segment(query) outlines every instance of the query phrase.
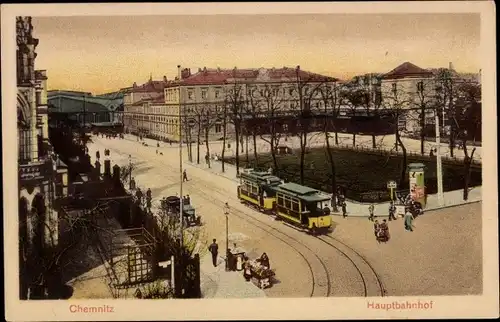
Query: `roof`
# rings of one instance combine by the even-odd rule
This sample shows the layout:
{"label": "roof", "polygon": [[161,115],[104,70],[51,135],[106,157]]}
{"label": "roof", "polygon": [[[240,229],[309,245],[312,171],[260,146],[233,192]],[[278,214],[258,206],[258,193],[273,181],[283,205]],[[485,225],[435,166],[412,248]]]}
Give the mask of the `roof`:
{"label": "roof", "polygon": [[98,103],[94,101],[83,100],[78,97],[66,96],[59,96],[56,98],[49,98],[49,111],[53,111],[55,108],[58,112],[69,113],[74,113],[83,112],[84,108],[86,112],[92,113],[105,112],[110,112],[111,110],[108,106]]}
{"label": "roof", "polygon": [[123,103],[123,98],[118,98],[120,97],[114,99],[106,98],[99,97],[77,96],[62,94],[56,95],[51,95],[48,99],[49,104],[59,107],[60,102],[58,101],[61,99],[72,100],[81,102],[85,102],[87,106],[91,103],[98,104],[102,106],[110,111],[114,111],[118,109]]}
{"label": "roof", "polygon": [[299,199],[309,202],[313,202],[329,200],[331,198],[327,195],[323,195],[320,191],[304,186],[294,183],[286,183],[274,188],[278,192],[283,193],[287,195],[291,195]]}
{"label": "roof", "polygon": [[261,184],[276,184],[281,183],[281,179],[278,177],[272,175],[267,172],[251,171],[246,173],[244,172],[240,174],[240,177],[246,179],[250,180],[255,181]]}
{"label": "roof", "polygon": [[405,62],[389,72],[384,75],[382,79],[399,79],[409,77],[426,77],[433,76],[433,73],[430,71],[417,66],[409,62]]}
{"label": "roof", "polygon": [[165,81],[157,81],[149,80],[149,81],[141,85],[135,85],[131,87],[121,90],[125,90],[128,92],[163,92],[164,88],[171,82]]}
{"label": "roof", "polygon": [[191,85],[223,85],[231,82],[235,80],[240,81],[250,81],[257,82],[261,81],[274,82],[296,82],[298,75],[303,82],[333,82],[339,80],[335,78],[318,74],[303,70],[299,70],[298,74],[296,68],[290,68],[284,67],[282,68],[260,68],[238,69],[209,69],[205,68],[179,81],[170,83],[167,87],[170,85],[178,86],[179,84],[188,86]]}

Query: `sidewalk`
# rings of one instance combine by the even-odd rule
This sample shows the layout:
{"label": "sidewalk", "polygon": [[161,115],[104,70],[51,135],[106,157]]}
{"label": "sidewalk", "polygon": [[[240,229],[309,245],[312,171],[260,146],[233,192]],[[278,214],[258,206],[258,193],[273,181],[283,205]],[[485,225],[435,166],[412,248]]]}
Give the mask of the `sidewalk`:
{"label": "sidewalk", "polygon": [[[463,189],[445,192],[444,193],[444,205],[439,206],[437,194],[428,195],[427,204],[424,211],[430,211],[450,207],[482,201],[482,186],[470,188],[469,196],[467,201],[463,200]],[[240,182],[236,176],[236,168],[234,165],[226,163],[225,166],[225,173],[222,172],[222,162],[211,160],[211,169],[204,162],[199,164],[188,162],[186,163],[190,165],[229,179],[236,182]],[[346,199],[347,209],[347,215],[353,217],[369,217],[369,212],[368,208],[370,204],[353,201]],[[379,217],[384,216],[388,216],[389,202],[385,202],[383,203],[374,203],[374,214]],[[334,213],[332,214],[341,216],[341,213]],[[241,172],[244,169],[240,169]]]}
{"label": "sidewalk", "polygon": [[242,274],[242,271],[235,271],[225,272],[225,261],[223,257],[218,257],[217,267],[213,267],[211,254],[208,254],[201,258],[200,268],[201,274],[201,286],[202,298],[259,298],[266,297],[264,291],[251,282],[246,282]]}

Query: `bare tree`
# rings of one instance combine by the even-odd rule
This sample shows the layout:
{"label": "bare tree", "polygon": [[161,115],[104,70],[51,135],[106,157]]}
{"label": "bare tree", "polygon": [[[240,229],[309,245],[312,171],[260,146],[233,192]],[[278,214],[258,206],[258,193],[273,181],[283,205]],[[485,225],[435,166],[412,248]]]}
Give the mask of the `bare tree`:
{"label": "bare tree", "polygon": [[[362,109],[365,111],[367,116],[372,116],[377,115],[382,103],[381,94],[379,84],[380,75],[367,74],[361,80],[359,77],[355,77],[351,82],[347,83],[345,94],[347,100],[346,105],[350,107],[353,113]],[[376,140],[376,135],[372,132],[372,148],[375,150],[377,145]],[[353,146],[355,146],[356,133],[353,133]]]}
{"label": "bare tree", "polygon": [[242,113],[243,107],[245,103],[244,93],[245,89],[245,84],[238,81],[236,66],[233,70],[233,77],[232,84],[228,85],[228,90],[226,94],[226,99],[229,104],[229,117],[231,121],[234,126],[235,133],[236,155],[236,167],[237,175],[239,175],[240,159],[239,161],[240,145],[241,138],[240,138],[242,119]]}
{"label": "bare tree", "polygon": [[315,74],[305,73],[301,72],[300,66],[296,66],[296,81],[297,103],[296,110],[294,113],[298,119],[298,128],[297,135],[299,136],[300,146],[300,180],[301,184],[304,184],[305,174],[304,170],[305,164],[305,156],[307,151],[309,135],[315,123],[315,117],[313,111],[314,104],[321,100],[320,88],[322,84],[334,80],[330,78],[317,78]]}
{"label": "bare tree", "polygon": [[[259,128],[257,125],[258,117],[262,110],[262,103],[263,103],[262,99],[256,99],[256,93],[258,93],[258,90],[256,86],[251,86],[253,87],[249,87],[247,92],[248,104],[247,104],[244,112],[249,118],[246,123],[247,127],[246,125],[247,132],[251,132],[254,156],[254,162],[258,164],[257,138],[257,134],[259,133]],[[249,122],[251,122],[251,125],[248,125]]]}
{"label": "bare tree", "polygon": [[[403,157],[401,162],[400,171],[399,186],[403,186],[405,181],[407,164],[407,150],[401,138],[402,132],[406,131],[406,126],[408,110],[407,106],[410,102],[407,100],[402,99],[403,93],[398,90],[396,82],[394,84],[391,93],[386,93],[386,98],[384,103],[387,110],[392,120],[392,124],[394,128],[396,140],[395,147],[397,151],[397,146],[401,147]],[[404,124],[402,127],[400,124],[400,122]]]}
{"label": "bare tree", "polygon": [[464,182],[463,199],[468,200],[471,167],[476,147],[473,147],[469,155],[469,150],[467,146],[467,141],[470,140],[475,141],[477,135],[481,130],[481,87],[479,84],[471,83],[463,83],[457,86],[457,100],[453,110],[451,113],[452,124],[454,125],[457,138],[461,143],[464,153],[463,166],[464,164]]}
{"label": "bare tree", "polygon": [[325,139],[327,153],[330,167],[332,198],[332,205],[334,212],[338,211],[336,200],[337,189],[336,170],[336,166],[330,141],[330,134],[332,130],[335,132],[335,140],[338,145],[338,140],[336,122],[340,113],[340,107],[342,104],[342,96],[339,92],[342,86],[324,84],[319,88],[322,100],[322,104],[323,120],[323,128]]}
{"label": "bare tree", "polygon": [[202,117],[202,124],[204,132],[205,141],[206,147],[206,156],[207,164],[209,168],[211,167],[210,158],[210,153],[209,136],[210,132],[213,127],[218,121],[218,120],[217,116],[214,119],[213,114],[218,115],[216,110],[214,114],[214,112],[211,106],[205,106],[207,107],[203,110]]}
{"label": "bare tree", "polygon": [[222,152],[221,154],[222,172],[225,172],[225,156],[226,146],[227,134],[228,114],[228,103],[227,98],[225,98],[222,107],[221,120],[222,118],[223,135]]}
{"label": "bare tree", "polygon": [[417,109],[416,109],[419,121],[420,147],[421,156],[425,154],[424,146],[426,134],[426,116],[432,104],[431,103],[434,98],[434,92],[431,86],[435,85],[434,81],[428,82],[421,81],[417,83],[417,87],[416,91],[418,99],[417,103]]}
{"label": "bare tree", "polygon": [[[257,95],[257,89],[252,89],[251,96],[258,95],[261,106],[259,114],[261,118],[267,119],[267,121],[262,121],[263,125],[266,129],[265,131],[261,131],[261,139],[269,144],[275,172],[279,170],[276,152],[278,146],[282,135],[283,135],[283,128],[279,128],[278,119],[283,116],[282,110],[283,110],[285,98],[284,90],[276,86],[274,88],[269,84],[260,85]],[[252,104],[256,104],[254,100]]]}

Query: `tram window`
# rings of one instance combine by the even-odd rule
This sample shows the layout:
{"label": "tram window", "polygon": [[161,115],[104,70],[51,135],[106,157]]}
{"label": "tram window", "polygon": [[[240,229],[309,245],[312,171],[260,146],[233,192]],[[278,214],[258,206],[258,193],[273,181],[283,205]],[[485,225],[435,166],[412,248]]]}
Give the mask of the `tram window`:
{"label": "tram window", "polygon": [[306,203],[302,202],[301,203],[301,211],[304,212],[306,211]]}
{"label": "tram window", "polygon": [[288,209],[292,208],[291,207],[291,200],[289,199],[285,199],[285,207]]}
{"label": "tram window", "polygon": [[278,205],[284,205],[284,201],[282,196],[280,194],[277,198],[277,201]]}
{"label": "tram window", "polygon": [[299,210],[299,205],[297,201],[292,201],[292,210],[298,212]]}

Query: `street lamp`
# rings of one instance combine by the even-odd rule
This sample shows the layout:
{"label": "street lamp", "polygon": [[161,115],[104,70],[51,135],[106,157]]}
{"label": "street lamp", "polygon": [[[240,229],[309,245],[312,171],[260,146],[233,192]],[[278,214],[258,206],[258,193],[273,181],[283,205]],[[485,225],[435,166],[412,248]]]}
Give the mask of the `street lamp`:
{"label": "street lamp", "polygon": [[228,203],[226,202],[224,206],[224,213],[226,221],[226,257],[225,268],[227,272],[229,269],[229,259],[228,255],[229,255],[228,249],[229,249],[228,230],[228,217],[230,210]]}

